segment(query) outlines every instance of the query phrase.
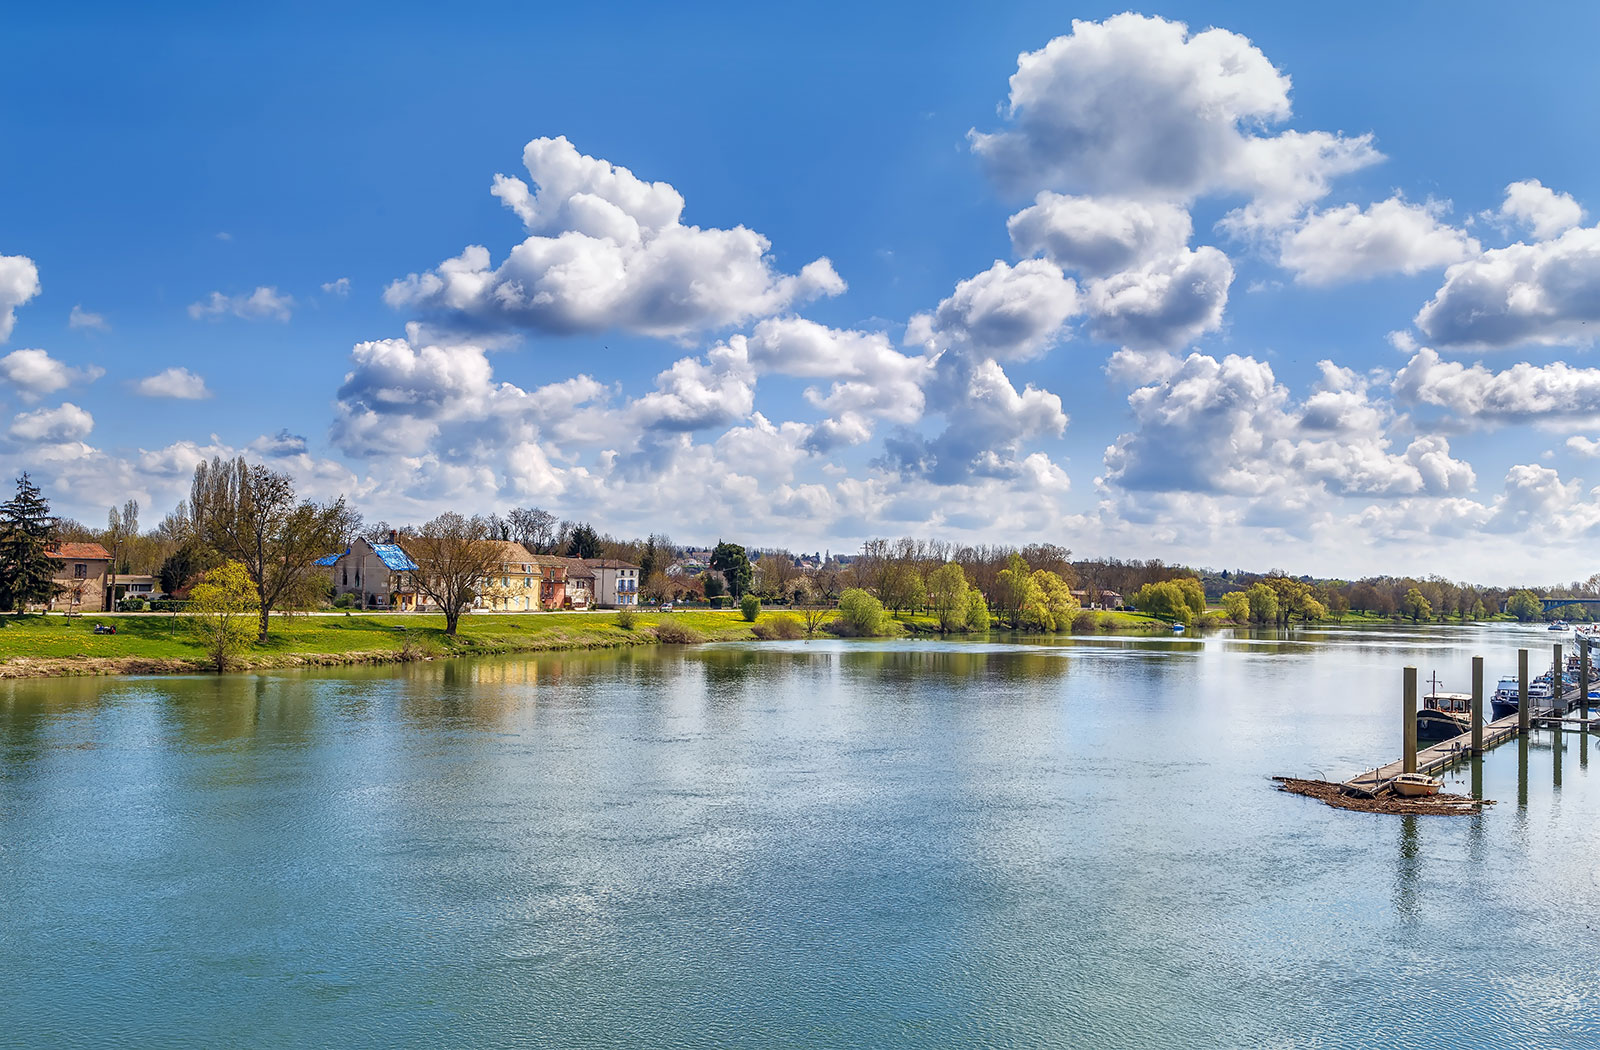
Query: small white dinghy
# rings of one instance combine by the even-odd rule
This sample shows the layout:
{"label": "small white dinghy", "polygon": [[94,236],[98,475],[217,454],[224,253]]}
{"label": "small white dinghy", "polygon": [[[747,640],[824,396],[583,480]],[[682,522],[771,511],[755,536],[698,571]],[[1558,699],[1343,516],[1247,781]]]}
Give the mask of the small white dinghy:
{"label": "small white dinghy", "polygon": [[1439,793],[1443,785],[1441,779],[1418,773],[1403,773],[1396,777],[1393,783],[1393,788],[1396,794],[1402,797],[1412,798],[1433,796]]}

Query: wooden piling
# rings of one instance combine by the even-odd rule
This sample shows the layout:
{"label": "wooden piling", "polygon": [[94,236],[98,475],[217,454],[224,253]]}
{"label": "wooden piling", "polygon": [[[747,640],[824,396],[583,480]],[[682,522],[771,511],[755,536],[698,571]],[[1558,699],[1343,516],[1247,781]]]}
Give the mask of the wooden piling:
{"label": "wooden piling", "polygon": [[1472,660],[1472,694],[1470,714],[1471,720],[1471,745],[1474,755],[1481,755],[1484,748],[1483,728],[1484,724],[1483,714],[1484,698],[1484,659],[1480,656],[1474,656]]}
{"label": "wooden piling", "polygon": [[1403,671],[1403,773],[1416,773],[1417,767],[1417,667],[1405,667]]}
{"label": "wooden piling", "polygon": [[1559,713],[1564,713],[1566,709],[1565,698],[1563,648],[1562,643],[1555,643],[1553,647],[1552,696],[1552,706]]}
{"label": "wooden piling", "polygon": [[1589,716],[1589,640],[1587,635],[1579,635],[1578,646],[1580,656],[1579,677],[1579,695],[1578,700],[1581,717],[1586,720]]}
{"label": "wooden piling", "polygon": [[1525,648],[1518,650],[1519,678],[1519,732],[1524,735],[1528,732],[1530,723],[1529,676],[1529,651]]}

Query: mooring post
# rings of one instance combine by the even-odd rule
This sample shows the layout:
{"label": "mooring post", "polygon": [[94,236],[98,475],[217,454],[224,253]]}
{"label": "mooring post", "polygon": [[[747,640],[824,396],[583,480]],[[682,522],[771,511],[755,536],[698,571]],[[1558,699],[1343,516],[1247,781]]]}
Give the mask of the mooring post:
{"label": "mooring post", "polygon": [[1415,773],[1417,769],[1417,667],[1405,667],[1403,671],[1403,773]]}
{"label": "mooring post", "polygon": [[1472,657],[1472,673],[1471,724],[1472,750],[1475,755],[1481,755],[1484,749],[1483,730],[1484,676],[1484,661],[1482,657]]}
{"label": "mooring post", "polygon": [[1519,733],[1526,735],[1530,727],[1529,672],[1529,651],[1524,648],[1518,650],[1519,680]]}
{"label": "mooring post", "polygon": [[1563,716],[1567,710],[1565,694],[1563,652],[1563,647],[1559,642],[1553,645],[1553,654],[1554,668],[1552,674],[1552,694],[1555,713]]}
{"label": "mooring post", "polygon": [[1526,808],[1528,801],[1528,776],[1529,740],[1526,733],[1518,737],[1519,762],[1518,769],[1518,785],[1517,790],[1519,807]]}
{"label": "mooring post", "polygon": [[1580,658],[1579,671],[1579,707],[1582,718],[1587,719],[1589,710],[1589,640],[1587,635],[1579,635],[1578,644]]}

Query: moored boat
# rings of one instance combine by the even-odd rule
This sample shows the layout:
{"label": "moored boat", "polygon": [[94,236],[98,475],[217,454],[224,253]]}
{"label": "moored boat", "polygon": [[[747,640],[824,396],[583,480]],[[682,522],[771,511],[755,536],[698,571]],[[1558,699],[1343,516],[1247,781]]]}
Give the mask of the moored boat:
{"label": "moored boat", "polygon": [[1437,742],[1448,740],[1471,731],[1471,694],[1435,691],[1423,697],[1422,707],[1417,714],[1417,737],[1418,741]]}
{"label": "moored boat", "polygon": [[1392,783],[1393,789],[1397,795],[1408,798],[1427,797],[1438,794],[1444,785],[1441,779],[1418,773],[1401,773]]}
{"label": "moored boat", "polygon": [[1516,677],[1504,677],[1499,680],[1495,691],[1490,698],[1492,719],[1497,720],[1516,713],[1520,705],[1520,679]]}

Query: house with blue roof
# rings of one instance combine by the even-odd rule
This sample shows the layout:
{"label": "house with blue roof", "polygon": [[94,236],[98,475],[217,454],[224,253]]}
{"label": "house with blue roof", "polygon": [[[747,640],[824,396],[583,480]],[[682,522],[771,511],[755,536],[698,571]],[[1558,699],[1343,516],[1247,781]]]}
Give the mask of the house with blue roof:
{"label": "house with blue roof", "polygon": [[354,595],[360,608],[370,610],[417,611],[418,597],[414,576],[419,568],[398,543],[396,534],[391,531],[389,543],[374,543],[359,537],[343,553],[329,554],[317,559],[314,564],[329,575],[335,596],[346,594]]}

